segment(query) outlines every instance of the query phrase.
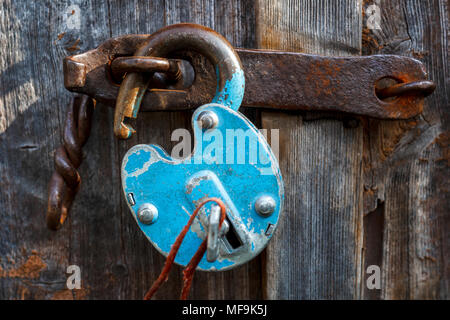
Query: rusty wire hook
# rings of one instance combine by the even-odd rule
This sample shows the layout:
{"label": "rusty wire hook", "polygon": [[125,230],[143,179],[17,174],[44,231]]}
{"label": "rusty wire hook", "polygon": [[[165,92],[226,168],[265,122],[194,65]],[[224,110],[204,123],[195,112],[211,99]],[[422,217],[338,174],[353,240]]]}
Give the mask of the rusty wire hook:
{"label": "rusty wire hook", "polygon": [[[49,229],[55,230],[59,229],[64,222],[81,184],[81,178],[77,170],[83,159],[82,148],[87,141],[90,134],[92,116],[94,105],[94,100],[86,95],[74,96],[69,106],[66,117],[63,136],[63,144],[55,150],[54,159],[55,170],[50,180],[49,185],[47,216],[47,225]],[[164,72],[170,81],[180,81],[181,73],[181,61],[161,58],[149,57],[134,57],[119,57],[111,61],[111,68],[112,72],[119,75],[125,73],[135,71],[149,73],[158,72]]]}
{"label": "rusty wire hook", "polygon": [[[87,141],[90,133],[93,109],[95,104],[93,99],[85,95],[74,96],[69,106],[66,117],[63,136],[63,144],[55,150],[54,159],[55,170],[50,180],[49,185],[47,216],[47,225],[49,229],[55,230],[59,229],[64,222],[81,184],[81,178],[77,170],[83,159],[82,148]],[[181,76],[180,61],[161,58],[149,57],[120,57],[112,60],[111,65],[112,73],[121,74],[132,71],[147,72],[164,72],[170,81],[178,81]]]}
{"label": "rusty wire hook", "polygon": [[66,117],[63,136],[63,144],[55,150],[54,158],[55,170],[49,182],[49,189],[47,215],[47,225],[49,229],[56,230],[62,225],[66,218],[75,196],[79,189],[81,179],[77,169],[80,165],[83,159],[82,148],[86,142],[90,134],[93,110],[95,104],[92,98],[85,95],[81,95],[73,98],[69,106]]}

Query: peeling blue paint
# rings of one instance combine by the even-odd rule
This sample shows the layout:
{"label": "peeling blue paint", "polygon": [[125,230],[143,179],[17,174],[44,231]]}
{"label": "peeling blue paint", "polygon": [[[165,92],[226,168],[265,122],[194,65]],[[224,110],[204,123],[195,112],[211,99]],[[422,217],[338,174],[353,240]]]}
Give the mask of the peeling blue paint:
{"label": "peeling blue paint", "polygon": [[237,70],[233,75],[231,79],[227,80],[223,89],[219,91],[220,88],[219,83],[219,69],[216,65],[216,77],[218,80],[216,91],[216,93],[212,101],[213,103],[217,103],[231,108],[234,110],[238,110],[240,106],[243,99],[245,88],[245,78],[244,73],[242,69]]}
{"label": "peeling blue paint", "polygon": [[135,100],[132,107],[132,117],[135,118],[136,118],[139,111],[140,107],[142,103],[143,98],[146,91],[146,89],[142,90],[141,88],[138,92]]}

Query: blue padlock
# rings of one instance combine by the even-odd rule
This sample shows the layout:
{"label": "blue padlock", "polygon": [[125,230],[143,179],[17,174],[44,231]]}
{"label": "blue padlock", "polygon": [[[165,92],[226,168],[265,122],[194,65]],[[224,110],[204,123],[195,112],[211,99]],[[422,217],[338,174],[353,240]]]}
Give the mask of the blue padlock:
{"label": "blue padlock", "polygon": [[[278,162],[265,138],[244,115],[237,111],[242,101],[245,85],[243,70],[238,56],[226,40],[221,36],[210,42],[211,47],[228,48],[226,59],[211,59],[206,55],[216,68],[218,83],[216,93],[212,103],[201,106],[193,113],[192,122],[194,137],[194,151],[189,157],[182,159],[173,158],[157,145],[136,145],[127,152],[122,161],[122,186],[129,208],[138,225],[155,248],[166,257],[173,244],[197,206],[207,198],[220,198],[226,207],[226,219],[219,231],[219,207],[213,204],[205,205],[197,215],[182,244],[174,262],[185,267],[206,237],[208,237],[207,252],[198,265],[197,270],[218,271],[227,270],[247,262],[258,255],[266,246],[275,231],[283,207],[284,189]],[[198,42],[208,42],[208,37]]]}

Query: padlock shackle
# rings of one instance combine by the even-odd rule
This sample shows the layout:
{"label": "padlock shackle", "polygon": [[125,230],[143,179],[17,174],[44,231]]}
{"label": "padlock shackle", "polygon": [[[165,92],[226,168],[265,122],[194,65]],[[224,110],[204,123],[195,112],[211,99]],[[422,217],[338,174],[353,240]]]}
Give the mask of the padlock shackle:
{"label": "padlock shackle", "polygon": [[[237,110],[242,102],[245,88],[245,79],[241,62],[239,56],[229,42],[222,36],[213,30],[197,24],[183,23],[169,26],[161,29],[151,35],[146,43],[135,52],[135,56],[167,57],[171,53],[181,50],[192,50],[206,57],[213,65],[216,71],[217,83],[216,93],[212,102],[221,104]],[[125,117],[133,118],[137,116],[142,99],[147,89],[149,81],[148,74],[138,73],[133,72],[126,75],[121,85],[116,104],[114,124],[114,133],[118,138],[126,139],[130,137],[134,131],[129,125],[124,123]]]}

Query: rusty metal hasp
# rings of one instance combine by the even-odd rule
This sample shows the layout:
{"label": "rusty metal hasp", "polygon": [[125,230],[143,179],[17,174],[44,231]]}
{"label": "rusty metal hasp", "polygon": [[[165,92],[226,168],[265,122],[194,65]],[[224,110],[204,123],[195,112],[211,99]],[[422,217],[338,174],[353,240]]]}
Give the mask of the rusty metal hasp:
{"label": "rusty metal hasp", "polygon": [[[242,63],[247,85],[241,106],[283,110],[308,110],[335,111],[384,119],[405,119],[418,115],[423,109],[424,97],[434,90],[434,83],[428,80],[423,64],[418,60],[404,56],[386,55],[339,57],[331,57],[288,52],[242,49],[235,49]],[[216,71],[208,60],[190,50],[175,50],[166,46],[168,37],[174,37],[174,33],[161,37],[157,33],[150,35],[127,35],[108,40],[95,49],[81,54],[68,57],[64,60],[65,86],[71,91],[87,94],[99,102],[114,107],[124,72],[132,73],[139,81],[138,95],[142,111],[182,110],[195,108],[212,100],[216,86]],[[129,101],[128,109],[124,110],[124,117],[135,117],[138,111],[133,101]],[[156,53],[146,46],[150,41],[162,48]],[[380,86],[385,78],[396,84],[387,88]],[[165,57],[164,62],[157,63],[153,60],[159,58]],[[134,72],[147,70],[147,74]],[[170,68],[172,76],[166,74]],[[157,75],[152,78],[148,74]],[[178,81],[175,75],[178,71]],[[150,55],[155,57],[144,57]]]}

